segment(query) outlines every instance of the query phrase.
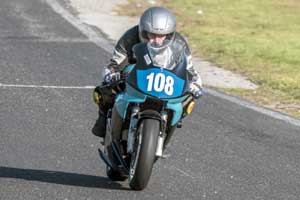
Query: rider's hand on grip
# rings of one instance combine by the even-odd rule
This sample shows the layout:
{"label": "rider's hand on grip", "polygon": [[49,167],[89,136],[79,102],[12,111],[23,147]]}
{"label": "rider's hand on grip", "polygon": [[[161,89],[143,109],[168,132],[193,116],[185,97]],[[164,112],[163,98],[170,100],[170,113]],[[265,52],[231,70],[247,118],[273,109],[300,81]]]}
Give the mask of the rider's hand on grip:
{"label": "rider's hand on grip", "polygon": [[112,72],[114,73],[109,73],[104,76],[104,83],[106,84],[110,84],[114,82],[119,81],[121,79],[121,75],[120,72]]}
{"label": "rider's hand on grip", "polygon": [[203,94],[203,90],[202,87],[200,87],[197,83],[193,82],[189,84],[191,85],[190,86],[189,90],[192,95],[195,99],[199,99]]}
{"label": "rider's hand on grip", "polygon": [[193,94],[193,96],[195,99],[199,99],[203,94],[203,90],[202,89],[197,91],[196,90]]}

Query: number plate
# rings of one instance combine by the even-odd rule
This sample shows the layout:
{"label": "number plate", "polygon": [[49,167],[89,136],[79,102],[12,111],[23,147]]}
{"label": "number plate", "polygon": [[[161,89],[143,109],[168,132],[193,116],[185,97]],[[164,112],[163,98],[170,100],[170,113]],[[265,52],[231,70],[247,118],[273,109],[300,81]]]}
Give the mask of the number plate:
{"label": "number plate", "polygon": [[158,98],[172,98],[177,97],[181,95],[184,87],[185,81],[177,76],[173,73],[166,70],[162,70],[157,68],[151,68],[153,69],[141,70],[137,70],[137,84],[139,89],[145,93]]}

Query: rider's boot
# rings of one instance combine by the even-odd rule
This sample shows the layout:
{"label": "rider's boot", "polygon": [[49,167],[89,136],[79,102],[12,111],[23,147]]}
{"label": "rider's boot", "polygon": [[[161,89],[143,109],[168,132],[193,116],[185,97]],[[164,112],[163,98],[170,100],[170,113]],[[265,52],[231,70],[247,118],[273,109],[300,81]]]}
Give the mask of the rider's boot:
{"label": "rider's boot", "polygon": [[106,129],[106,117],[102,115],[99,115],[99,118],[97,119],[95,124],[93,128],[92,129],[92,133],[96,136],[104,138],[105,137]]}

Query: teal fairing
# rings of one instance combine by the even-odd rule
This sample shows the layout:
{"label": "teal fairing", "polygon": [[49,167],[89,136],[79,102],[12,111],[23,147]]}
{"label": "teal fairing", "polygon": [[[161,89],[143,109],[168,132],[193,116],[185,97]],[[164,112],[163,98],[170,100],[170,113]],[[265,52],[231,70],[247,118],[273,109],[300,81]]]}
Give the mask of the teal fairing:
{"label": "teal fairing", "polygon": [[[127,110],[129,104],[132,103],[140,104],[145,102],[148,95],[146,95],[134,89],[134,88],[127,84],[126,87],[126,92],[124,92],[120,93],[116,99],[115,104],[117,110],[120,116],[124,119],[126,118]],[[181,118],[183,112],[182,103],[188,96],[189,95],[185,95],[183,96],[178,98],[172,99],[165,101],[165,108],[173,111],[173,117],[171,121],[171,125],[174,126]]]}
{"label": "teal fairing", "polygon": [[137,62],[134,64],[129,65],[123,69],[122,73],[127,74],[125,91],[118,94],[115,102],[115,106],[120,116],[125,120],[127,113],[127,109],[130,104],[141,104],[145,103],[147,99],[156,99],[166,109],[172,110],[173,112],[171,123],[172,126],[176,124],[181,118],[183,113],[182,103],[189,95],[187,90],[189,82],[186,68],[187,64],[187,60],[182,47],[179,43],[170,43],[166,46],[160,47],[152,46],[148,44],[140,44],[135,47],[135,51]]}

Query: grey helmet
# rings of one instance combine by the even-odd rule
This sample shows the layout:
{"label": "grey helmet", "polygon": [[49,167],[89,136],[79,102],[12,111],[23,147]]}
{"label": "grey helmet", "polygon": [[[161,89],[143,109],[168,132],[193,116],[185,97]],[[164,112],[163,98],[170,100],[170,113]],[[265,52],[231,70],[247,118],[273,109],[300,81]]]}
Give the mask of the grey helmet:
{"label": "grey helmet", "polygon": [[147,32],[150,33],[162,35],[167,35],[168,40],[173,40],[175,34],[176,28],[176,19],[174,15],[167,9],[162,7],[152,7],[145,10],[140,19],[139,26],[139,37],[142,42],[146,42],[148,41]]}

